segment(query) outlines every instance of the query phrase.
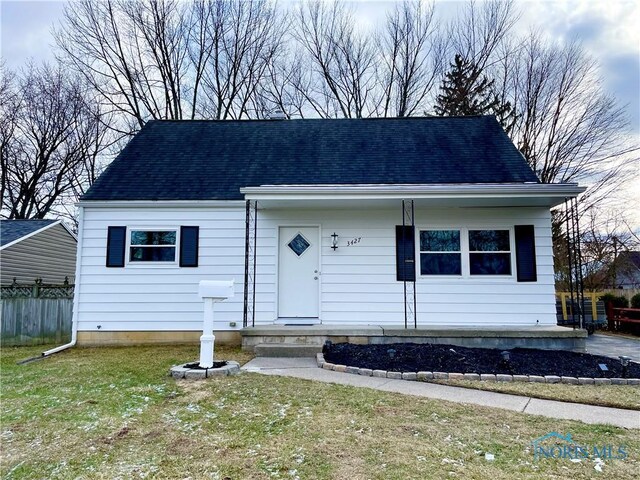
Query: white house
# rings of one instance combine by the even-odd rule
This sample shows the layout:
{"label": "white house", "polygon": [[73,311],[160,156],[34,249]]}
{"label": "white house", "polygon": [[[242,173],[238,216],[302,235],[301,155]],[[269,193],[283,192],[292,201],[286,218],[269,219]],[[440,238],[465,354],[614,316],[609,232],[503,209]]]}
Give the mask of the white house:
{"label": "white house", "polygon": [[270,329],[271,340],[289,330],[299,343],[304,330],[329,337],[394,337],[406,335],[431,337],[434,331],[456,329],[471,337],[505,335],[518,339],[543,330],[549,338],[569,336],[572,342],[583,334],[556,327],[550,208],[584,191],[575,184],[542,184],[493,117],[224,121],[151,121],[136,135],[81,200],[74,318],[80,344],[197,341],[202,324],[203,304],[197,293],[200,279],[235,280],[236,294],[232,300],[216,304],[215,317],[218,340],[239,341],[240,335]]}

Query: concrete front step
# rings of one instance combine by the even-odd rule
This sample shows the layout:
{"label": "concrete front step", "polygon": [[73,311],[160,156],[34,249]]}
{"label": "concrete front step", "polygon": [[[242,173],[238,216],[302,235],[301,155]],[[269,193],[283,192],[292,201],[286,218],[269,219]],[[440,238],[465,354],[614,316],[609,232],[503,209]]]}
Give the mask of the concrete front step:
{"label": "concrete front step", "polygon": [[241,330],[243,350],[253,351],[256,346],[265,344],[315,347],[318,353],[326,340],[336,343],[375,344],[406,343],[406,342],[419,343],[447,344],[472,347],[511,349],[516,347],[584,351],[587,331],[556,326],[502,327],[456,327],[438,326],[404,329],[396,326],[326,325],[301,326],[261,325],[254,327],[248,327]]}
{"label": "concrete front step", "polygon": [[254,346],[254,352],[257,357],[314,357],[322,351],[322,345],[304,344],[295,344],[273,343],[268,344],[259,344]]}

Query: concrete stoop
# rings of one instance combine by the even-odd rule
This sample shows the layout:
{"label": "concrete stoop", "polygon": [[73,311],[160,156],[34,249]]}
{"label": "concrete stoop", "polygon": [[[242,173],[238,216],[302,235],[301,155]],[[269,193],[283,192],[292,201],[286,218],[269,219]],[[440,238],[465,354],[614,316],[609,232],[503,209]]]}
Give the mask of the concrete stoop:
{"label": "concrete stoop", "polygon": [[[379,344],[402,343],[419,343],[448,344],[469,347],[512,349],[517,347],[585,351],[587,335],[586,330],[577,330],[556,326],[541,327],[467,328],[435,327],[412,329],[404,329],[395,327],[346,325],[340,326],[323,325],[311,326],[288,326],[271,325],[243,328],[241,332],[243,349],[253,351],[259,356],[313,356],[320,351],[324,343],[328,340],[334,343]],[[282,348],[282,354],[275,352]],[[298,352],[289,354],[284,352]]]}
{"label": "concrete stoop", "polygon": [[288,358],[295,357],[314,357],[322,351],[322,345],[306,344],[269,343],[263,343],[254,346],[253,351],[257,357],[284,357]]}

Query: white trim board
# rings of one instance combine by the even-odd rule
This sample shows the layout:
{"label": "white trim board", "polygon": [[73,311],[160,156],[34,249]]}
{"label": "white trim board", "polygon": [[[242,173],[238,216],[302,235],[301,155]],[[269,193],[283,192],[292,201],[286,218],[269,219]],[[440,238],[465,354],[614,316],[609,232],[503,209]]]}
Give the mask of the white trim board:
{"label": "white trim board", "polygon": [[270,201],[295,201],[364,200],[398,200],[405,199],[441,201],[464,200],[512,200],[523,204],[517,206],[543,206],[552,207],[562,203],[568,198],[574,198],[586,190],[576,184],[532,184],[442,184],[420,185],[303,185],[268,185],[257,187],[248,187],[239,189],[247,200]]}

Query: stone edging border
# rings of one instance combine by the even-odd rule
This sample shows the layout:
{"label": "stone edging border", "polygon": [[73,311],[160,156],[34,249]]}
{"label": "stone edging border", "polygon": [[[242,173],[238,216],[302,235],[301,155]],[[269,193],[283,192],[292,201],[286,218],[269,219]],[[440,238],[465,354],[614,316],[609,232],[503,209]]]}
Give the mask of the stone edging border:
{"label": "stone edging border", "polygon": [[395,372],[383,370],[377,370],[334,364],[326,362],[322,353],[318,353],[316,358],[318,367],[328,370],[365,376],[370,376],[382,378],[416,381],[443,380],[470,380],[494,382],[522,382],[554,384],[558,383],[580,385],[590,384],[601,385],[640,385],[640,379],[636,378],[629,379],[623,378],[600,378],[553,376],[520,375],[498,374],[456,373],[422,371],[416,372]]}
{"label": "stone edging border", "polygon": [[170,370],[170,375],[175,379],[199,380],[218,376],[237,375],[240,371],[240,367],[238,362],[232,361],[227,361],[227,363],[224,367],[203,369],[197,368],[190,368],[186,366],[196,362],[192,362],[185,364],[172,366]]}

